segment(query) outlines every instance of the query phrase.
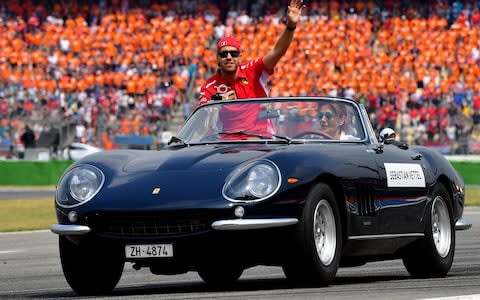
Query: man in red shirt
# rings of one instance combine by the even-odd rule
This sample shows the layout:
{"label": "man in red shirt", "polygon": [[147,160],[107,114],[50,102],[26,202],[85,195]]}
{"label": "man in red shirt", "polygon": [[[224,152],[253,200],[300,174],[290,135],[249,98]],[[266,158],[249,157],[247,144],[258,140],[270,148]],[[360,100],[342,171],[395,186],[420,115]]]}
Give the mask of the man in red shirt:
{"label": "man in red shirt", "polygon": [[[216,58],[219,69],[214,75],[207,79],[200,89],[199,106],[213,100],[218,100],[267,97],[266,84],[267,77],[272,74],[275,66],[288,49],[292,41],[295,29],[301,15],[302,10],[305,6],[301,0],[291,0],[286,16],[286,27],[271,50],[263,57],[248,62],[240,63],[241,49],[239,41],[233,37],[223,37],[217,44],[217,53]],[[257,120],[258,114],[261,108],[252,111],[253,106],[249,106],[248,111],[242,111],[245,107],[235,105],[220,112],[220,119],[230,118],[228,122],[224,122],[229,128],[224,127],[224,131],[233,130],[240,130],[237,125],[241,124],[241,129],[245,131],[259,129],[269,124],[268,120]]]}

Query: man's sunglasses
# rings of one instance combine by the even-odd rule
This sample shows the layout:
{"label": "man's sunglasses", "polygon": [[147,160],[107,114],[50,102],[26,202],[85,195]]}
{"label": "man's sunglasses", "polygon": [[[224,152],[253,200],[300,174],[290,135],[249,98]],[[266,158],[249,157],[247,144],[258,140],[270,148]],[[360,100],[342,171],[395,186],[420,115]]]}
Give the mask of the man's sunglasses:
{"label": "man's sunglasses", "polygon": [[229,54],[234,58],[239,57],[240,53],[240,51],[236,50],[233,50],[229,51],[219,51],[218,54],[221,58],[226,58],[228,55]]}
{"label": "man's sunglasses", "polygon": [[333,113],[328,111],[326,112],[321,111],[319,112],[318,113],[318,118],[321,119],[325,116],[326,119],[329,120],[333,119],[334,118],[334,114]]}

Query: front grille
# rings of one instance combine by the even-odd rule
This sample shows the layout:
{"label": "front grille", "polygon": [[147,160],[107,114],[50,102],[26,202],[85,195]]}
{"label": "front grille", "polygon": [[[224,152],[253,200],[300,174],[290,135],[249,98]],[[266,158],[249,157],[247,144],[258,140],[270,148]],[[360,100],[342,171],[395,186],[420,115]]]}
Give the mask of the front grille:
{"label": "front grille", "polygon": [[204,216],[154,215],[138,215],[130,216],[110,214],[98,214],[88,218],[88,224],[95,232],[99,233],[126,236],[165,236],[182,234],[200,232],[209,229],[212,222],[210,218]]}

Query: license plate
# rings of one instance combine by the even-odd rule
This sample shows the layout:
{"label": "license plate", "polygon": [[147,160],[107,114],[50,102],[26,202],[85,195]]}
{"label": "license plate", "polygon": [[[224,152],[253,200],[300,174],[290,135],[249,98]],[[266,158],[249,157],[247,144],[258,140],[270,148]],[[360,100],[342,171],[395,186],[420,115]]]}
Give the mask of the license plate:
{"label": "license plate", "polygon": [[167,257],[173,257],[173,248],[172,244],[156,244],[152,245],[129,245],[125,246],[125,250],[126,258],[144,258]]}

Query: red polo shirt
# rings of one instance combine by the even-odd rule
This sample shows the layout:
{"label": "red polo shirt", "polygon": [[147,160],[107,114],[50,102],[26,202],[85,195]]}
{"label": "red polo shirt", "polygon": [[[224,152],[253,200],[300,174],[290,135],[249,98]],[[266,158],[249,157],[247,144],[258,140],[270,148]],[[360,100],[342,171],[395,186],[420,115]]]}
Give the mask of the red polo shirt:
{"label": "red polo shirt", "polygon": [[[238,69],[237,78],[232,82],[227,81],[221,76],[219,71],[208,79],[201,87],[199,101],[199,105],[204,104],[210,101],[214,95],[218,94],[218,96],[230,99],[260,98],[267,97],[266,84],[267,77],[274,72],[267,69],[260,57],[258,59],[241,64]],[[236,131],[241,130],[271,136],[272,130],[271,122],[267,119],[258,120],[258,114],[262,109],[260,105],[256,106],[245,104],[234,105],[236,106],[223,107],[220,113],[220,118],[224,126],[222,131]],[[238,136],[230,137],[224,139],[239,138]]]}
{"label": "red polo shirt", "polygon": [[266,85],[266,81],[269,75],[270,75],[274,72],[267,69],[261,58],[255,60],[240,64],[237,75],[237,77],[233,82],[229,82],[222,77],[219,71],[208,79],[202,86],[200,90],[199,104],[203,104],[211,100],[214,95],[218,94],[221,96],[229,94],[233,91],[236,99],[255,98],[267,97]]}

